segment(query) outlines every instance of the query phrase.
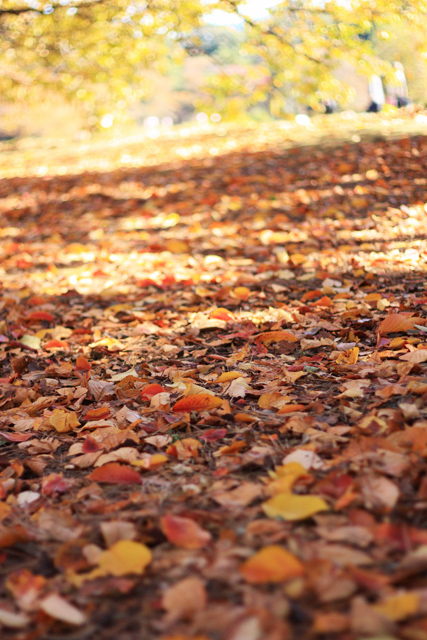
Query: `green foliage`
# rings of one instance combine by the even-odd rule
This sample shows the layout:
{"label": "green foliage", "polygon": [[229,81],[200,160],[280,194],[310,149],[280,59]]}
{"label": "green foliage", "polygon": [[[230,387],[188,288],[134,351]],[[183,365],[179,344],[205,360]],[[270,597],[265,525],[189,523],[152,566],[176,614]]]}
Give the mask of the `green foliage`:
{"label": "green foliage", "polygon": [[[184,55],[210,55],[221,66],[237,65],[238,69],[225,70],[215,79],[210,80],[206,96],[207,101],[215,102],[215,110],[224,109],[232,113],[238,109],[264,106],[275,116],[283,116],[293,104],[304,102],[315,108],[326,98],[338,95],[344,105],[347,93],[335,80],[334,71],[343,61],[350,62],[366,75],[373,72],[390,73],[389,64],[375,57],[375,51],[388,59],[397,57],[406,63],[404,51],[385,53],[378,45],[377,31],[400,31],[409,23],[420,35],[426,25],[426,5],[424,0],[350,0],[346,3],[330,0],[320,3],[314,0],[286,0],[270,10],[268,20],[255,21],[245,13],[243,0],[149,0],[135,3],[130,0],[64,0],[50,4],[41,1],[29,4],[28,0],[7,0],[0,4],[0,59],[3,69],[0,87],[3,98],[39,101],[42,89],[59,90],[81,103],[88,116],[110,112],[125,113],[128,104],[149,97],[152,72],[168,73]],[[204,17],[212,8],[243,16],[241,30],[205,26]]]}

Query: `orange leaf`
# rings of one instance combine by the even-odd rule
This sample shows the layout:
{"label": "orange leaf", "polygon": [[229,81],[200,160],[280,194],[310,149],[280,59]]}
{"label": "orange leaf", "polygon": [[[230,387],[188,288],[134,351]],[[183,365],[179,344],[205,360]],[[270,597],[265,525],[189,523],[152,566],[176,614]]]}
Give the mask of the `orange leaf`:
{"label": "orange leaf", "polygon": [[272,342],[278,342],[283,341],[292,342],[296,342],[300,339],[292,333],[284,330],[280,330],[278,331],[273,331],[265,332],[257,336],[255,340],[257,343],[261,342],[264,344],[268,344]]}
{"label": "orange leaf", "polygon": [[188,549],[196,549],[201,548],[207,545],[211,542],[212,538],[211,534],[198,525],[196,522],[189,518],[167,515],[161,519],[161,528],[168,541],[177,546]]}
{"label": "orange leaf", "polygon": [[219,457],[225,455],[232,455],[238,452],[247,446],[246,440],[236,440],[230,445],[219,448],[214,454],[215,457]]}
{"label": "orange leaf", "polygon": [[41,311],[36,311],[31,313],[26,316],[26,319],[32,321],[44,321],[53,322],[55,317],[51,314],[47,312]]}
{"label": "orange leaf", "polygon": [[280,414],[284,414],[296,412],[304,410],[305,406],[306,405],[298,404],[289,404],[284,406],[276,413]]}
{"label": "orange leaf", "polygon": [[124,466],[116,462],[109,463],[97,468],[88,476],[90,480],[101,483],[118,484],[141,484],[142,480],[140,474],[134,470],[126,466]]}
{"label": "orange leaf", "polygon": [[53,349],[59,348],[64,349],[68,349],[68,343],[64,341],[60,341],[55,339],[49,341],[44,345],[44,349],[50,350]]}
{"label": "orange leaf", "polygon": [[395,313],[393,314],[389,314],[380,324],[378,330],[378,334],[382,335],[390,333],[405,332],[413,328],[413,320],[403,315],[404,314]]}
{"label": "orange leaf", "polygon": [[211,312],[210,317],[213,319],[219,319],[225,321],[229,321],[234,319],[234,317],[233,313],[225,308],[220,308],[215,309]]}
{"label": "orange leaf", "polygon": [[312,303],[312,306],[319,306],[328,307],[332,306],[333,303],[331,299],[327,296],[323,296],[323,297],[316,301],[317,302]]}
{"label": "orange leaf", "polygon": [[70,412],[58,409],[54,409],[49,419],[49,423],[55,428],[57,432],[62,433],[67,432],[76,427],[80,426],[79,421],[75,412]]}
{"label": "orange leaf", "polygon": [[322,291],[320,290],[313,290],[306,292],[301,298],[301,302],[304,302],[309,301],[319,296],[322,296]]}
{"label": "orange leaf", "polygon": [[85,357],[81,356],[77,356],[76,364],[74,368],[77,371],[90,371],[91,367],[90,363],[88,361]]}
{"label": "orange leaf", "polygon": [[250,414],[246,413],[239,412],[234,415],[234,420],[237,421],[248,423],[256,422],[257,421],[256,417]]}
{"label": "orange leaf", "polygon": [[281,582],[302,576],[304,573],[304,568],[300,560],[279,545],[270,545],[262,549],[257,553],[246,561],[240,568],[240,572],[246,581],[252,584],[262,584],[272,582]]}
{"label": "orange leaf", "polygon": [[173,412],[179,412],[200,411],[212,409],[221,406],[222,402],[222,399],[216,396],[206,393],[201,393],[183,398],[176,402],[173,408]]}
{"label": "orange leaf", "polygon": [[84,417],[84,420],[89,421],[104,419],[108,418],[110,415],[110,411],[109,407],[103,406],[105,407],[100,407],[96,409],[92,409],[87,412]]}
{"label": "orange leaf", "polygon": [[220,375],[213,383],[219,383],[228,382],[237,378],[244,377],[242,373],[240,372],[235,371],[231,371],[229,372],[225,372]]}
{"label": "orange leaf", "polygon": [[172,444],[168,446],[166,450],[166,454],[177,458],[180,460],[186,460],[198,457],[198,449],[203,445],[199,441],[194,438],[185,438],[182,440],[178,440]]}
{"label": "orange leaf", "polygon": [[141,393],[140,392],[141,397],[151,398],[160,393],[164,393],[167,391],[160,385],[155,383],[147,385],[143,390],[142,388]]}
{"label": "orange leaf", "polygon": [[235,297],[241,300],[247,300],[249,296],[250,292],[250,288],[243,286],[239,286],[234,289],[233,292],[234,297]]}

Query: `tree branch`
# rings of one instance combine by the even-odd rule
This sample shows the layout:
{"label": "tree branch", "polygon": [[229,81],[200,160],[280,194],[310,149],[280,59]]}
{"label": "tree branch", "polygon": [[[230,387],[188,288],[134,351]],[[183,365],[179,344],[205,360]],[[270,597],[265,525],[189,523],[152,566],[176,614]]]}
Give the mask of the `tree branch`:
{"label": "tree branch", "polygon": [[272,35],[284,45],[292,49],[294,53],[316,64],[323,64],[322,60],[311,56],[307,53],[298,51],[293,43],[283,38],[283,37],[273,26],[267,26],[267,29],[263,28],[257,23],[246,16],[242,15],[238,10],[238,2],[235,0],[225,0],[234,13],[238,15],[246,24],[256,31],[260,32],[264,35]]}
{"label": "tree branch", "polygon": [[95,5],[102,4],[108,0],[89,0],[87,1],[73,2],[68,4],[64,4],[48,3],[42,8],[38,8],[27,6],[28,7],[4,8],[0,8],[0,17],[4,15],[20,15],[26,13],[37,13],[45,16],[45,7],[49,7],[53,10],[60,9],[65,9],[76,8],[76,9],[88,7]]}

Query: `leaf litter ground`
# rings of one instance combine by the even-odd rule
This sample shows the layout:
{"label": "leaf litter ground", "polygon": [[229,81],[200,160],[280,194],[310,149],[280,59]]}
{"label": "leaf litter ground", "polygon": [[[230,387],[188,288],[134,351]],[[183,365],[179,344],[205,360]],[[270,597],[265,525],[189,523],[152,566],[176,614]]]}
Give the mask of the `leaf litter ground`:
{"label": "leaf litter ground", "polygon": [[427,138],[417,134],[426,116],[362,116],[348,124],[342,116],[320,119],[317,128],[271,125],[236,131],[228,130],[65,149],[4,151],[0,185],[2,274],[0,336],[0,624],[2,637],[23,640],[70,638],[201,640],[283,640],[294,638],[427,638],[427,377],[427,307],[426,266]]}

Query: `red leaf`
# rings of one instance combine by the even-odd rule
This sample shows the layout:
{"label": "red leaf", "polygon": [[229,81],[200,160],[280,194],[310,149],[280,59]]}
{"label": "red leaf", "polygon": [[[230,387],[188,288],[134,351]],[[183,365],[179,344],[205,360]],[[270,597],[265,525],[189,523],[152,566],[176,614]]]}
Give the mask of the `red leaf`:
{"label": "red leaf", "polygon": [[35,311],[27,315],[26,319],[32,321],[37,321],[41,320],[42,321],[44,320],[49,322],[53,322],[55,317],[51,314],[47,312],[41,311]]}
{"label": "red leaf", "polygon": [[212,538],[210,533],[199,526],[196,522],[189,518],[166,515],[161,520],[161,528],[168,541],[177,546],[188,549],[196,549],[201,548],[209,544]]}
{"label": "red leaf", "polygon": [[98,442],[93,438],[89,435],[88,435],[83,443],[82,449],[83,453],[91,453],[93,452],[102,450],[104,448],[103,445]]}
{"label": "red leaf", "polygon": [[132,469],[115,462],[109,463],[97,468],[89,475],[89,479],[99,483],[120,484],[141,484],[142,480],[139,473]]}
{"label": "red leaf", "polygon": [[214,442],[225,437],[227,433],[227,429],[223,428],[221,429],[211,429],[205,432],[201,435],[199,436],[200,440],[203,440],[207,442]]}
{"label": "red leaf", "polygon": [[48,349],[46,350],[60,348],[64,349],[68,349],[68,343],[64,341],[60,341],[55,339],[49,341],[44,345],[44,349]]}
{"label": "red leaf", "polygon": [[156,395],[160,393],[164,393],[166,391],[165,390],[161,385],[153,383],[154,384],[150,384],[144,388],[141,392],[141,397],[151,398]]}
{"label": "red leaf", "polygon": [[207,393],[202,393],[189,396],[178,401],[173,407],[173,412],[180,412],[201,411],[210,409],[221,406],[222,402],[222,399]]}
{"label": "red leaf", "polygon": [[52,473],[42,479],[42,495],[50,496],[56,493],[64,493],[71,487],[73,482],[63,477],[62,473],[60,474]]}
{"label": "red leaf", "polygon": [[91,366],[90,364],[84,356],[78,356],[76,362],[76,364],[74,368],[76,371],[89,371],[91,370]]}
{"label": "red leaf", "polygon": [[333,304],[331,300],[328,296],[323,296],[323,297],[316,301],[317,302],[312,303],[312,306],[318,306],[329,307]]}

